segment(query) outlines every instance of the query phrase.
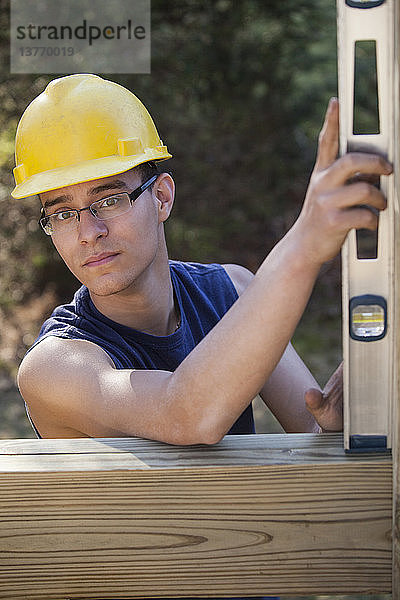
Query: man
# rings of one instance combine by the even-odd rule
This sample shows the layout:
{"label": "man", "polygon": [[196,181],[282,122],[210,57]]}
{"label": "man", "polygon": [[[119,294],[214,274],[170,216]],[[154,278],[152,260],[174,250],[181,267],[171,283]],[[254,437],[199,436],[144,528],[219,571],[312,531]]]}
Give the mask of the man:
{"label": "man", "polygon": [[44,437],[80,437],[137,436],[177,444],[217,443],[225,434],[253,432],[251,401],[258,392],[287,431],[341,430],[340,395],[336,381],[326,396],[317,391],[317,384],[289,343],[305,307],[321,265],[337,254],[350,228],[377,228],[377,217],[366,206],[384,210],[386,203],[380,191],[366,182],[346,183],[358,174],[390,175],[392,167],[380,156],[353,153],[338,159],[338,101],[331,100],[320,137],[317,159],[301,214],[292,228],[264,261],[255,276],[239,265],[203,265],[169,262],[163,229],[174,202],[174,181],[168,173],[157,170],[154,164],[171,156],[161,142],[147,109],[128,90],[93,75],[78,74],[53,81],[26,110],[17,128],[14,198],[39,194],[42,205],[41,225],[72,272],[84,284],[71,304],[57,309],[20,365],[18,382],[38,433]]}

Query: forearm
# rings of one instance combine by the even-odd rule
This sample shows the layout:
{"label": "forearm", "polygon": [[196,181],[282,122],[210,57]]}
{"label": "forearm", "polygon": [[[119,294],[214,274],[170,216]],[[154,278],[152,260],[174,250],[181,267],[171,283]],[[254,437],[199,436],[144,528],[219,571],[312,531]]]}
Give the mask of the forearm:
{"label": "forearm", "polygon": [[318,266],[307,262],[302,256],[292,230],[269,255],[248,287],[224,317],[180,365],[170,378],[167,393],[168,397],[179,406],[183,414],[188,414],[206,432],[214,432],[216,440],[224,435],[262,387],[277,365],[292,335],[306,305],[318,272]]}
{"label": "forearm", "polygon": [[319,385],[290,343],[284,353],[279,363],[260,391],[260,395],[265,403],[287,432],[319,432],[318,424],[306,407],[304,396],[306,391],[312,388],[320,389]]}

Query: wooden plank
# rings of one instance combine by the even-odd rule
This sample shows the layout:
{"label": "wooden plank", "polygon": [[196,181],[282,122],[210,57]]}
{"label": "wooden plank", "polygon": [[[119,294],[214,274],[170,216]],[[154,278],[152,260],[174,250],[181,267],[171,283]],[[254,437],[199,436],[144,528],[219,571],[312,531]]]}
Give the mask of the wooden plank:
{"label": "wooden plank", "polygon": [[307,448],[338,453],[343,440],[343,434],[259,434],[257,435],[249,435],[227,436],[218,444],[211,446],[174,446],[151,440],[130,437],[124,438],[87,438],[65,439],[24,439],[0,440],[0,455],[41,454],[51,453],[64,454],[86,453],[129,452],[142,453],[153,455],[157,453],[161,447],[163,455],[172,455],[174,460],[184,455],[186,460],[194,450],[202,449],[206,453],[208,449],[210,453],[202,456],[213,456],[228,451],[230,456],[235,452],[246,455],[247,451],[260,451],[260,455],[266,449],[293,450]]}
{"label": "wooden plank", "polygon": [[84,454],[49,454],[30,454],[11,456],[0,456],[0,473],[23,472],[51,472],[94,471],[140,469],[149,469],[150,467],[133,454],[123,453],[108,453],[102,454],[98,453]]}
{"label": "wooden plank", "polygon": [[[189,467],[206,468],[213,466],[246,466],[255,465],[317,463],[366,461],[369,455],[354,455],[350,458],[343,452],[343,436],[339,434],[327,434],[323,435],[311,434],[260,435],[226,436],[220,443],[213,446],[173,446],[153,441],[136,438],[108,438],[98,439],[82,438],[74,440],[13,440],[0,442],[0,472],[24,471],[81,470],[95,470],[100,467],[104,469],[153,468],[185,468]],[[373,461],[388,461],[388,455],[372,454]]]}
{"label": "wooden plank", "polygon": [[[389,592],[391,587],[391,462],[388,457],[343,457],[341,446],[324,436],[285,437],[282,452],[298,461],[285,464],[265,464],[268,447],[281,436],[253,436],[253,442],[234,436],[223,441],[221,448],[178,448],[157,444],[158,453],[177,457],[181,451],[190,460],[180,457],[176,466],[171,459],[156,458],[161,467],[149,465],[149,444],[131,439],[128,454],[140,446],[144,451],[135,453],[149,468],[133,467],[114,471],[101,464],[102,460],[116,454],[99,452],[96,470],[14,472],[1,469],[0,478],[0,597],[8,600],[77,598],[88,599],[214,596],[219,597],[278,594],[282,595]],[[317,445],[324,456],[320,463],[313,462],[312,452],[306,455],[307,442],[315,455]],[[295,437],[305,452],[289,454],[289,441],[296,442]],[[229,464],[238,460],[237,444],[247,448],[240,466]],[[255,465],[249,447],[257,448],[264,464]],[[52,441],[54,457],[64,460],[66,455],[57,455],[58,441]],[[0,460],[22,459],[25,455],[3,456]],[[39,453],[36,457],[37,462],[47,457]],[[213,466],[217,456],[221,456],[218,466]],[[83,461],[89,455],[76,455]]]}

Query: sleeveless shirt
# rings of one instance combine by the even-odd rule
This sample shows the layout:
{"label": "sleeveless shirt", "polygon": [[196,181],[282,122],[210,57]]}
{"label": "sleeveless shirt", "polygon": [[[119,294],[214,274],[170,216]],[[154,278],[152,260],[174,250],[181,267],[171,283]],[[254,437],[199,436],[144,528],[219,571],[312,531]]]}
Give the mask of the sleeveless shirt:
{"label": "sleeveless shirt", "polygon": [[[174,293],[180,312],[180,327],[173,333],[166,336],[156,336],[127,327],[111,320],[97,310],[90,297],[88,289],[83,285],[76,293],[71,303],[57,307],[43,325],[37,339],[30,350],[46,337],[53,336],[69,339],[78,339],[90,341],[100,346],[110,357],[116,369],[159,369],[173,372],[190,352],[219,321],[236,300],[238,295],[232,281],[223,267],[217,264],[186,263],[170,259],[169,264]],[[255,432],[253,413],[250,404],[230,429],[229,434],[250,434]]]}

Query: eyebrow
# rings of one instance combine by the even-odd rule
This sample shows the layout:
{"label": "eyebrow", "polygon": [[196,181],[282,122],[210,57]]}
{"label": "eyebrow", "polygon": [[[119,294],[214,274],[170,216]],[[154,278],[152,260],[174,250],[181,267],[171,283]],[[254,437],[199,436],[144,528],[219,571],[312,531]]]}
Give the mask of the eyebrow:
{"label": "eyebrow", "polygon": [[104,191],[115,189],[123,189],[121,188],[127,189],[127,183],[122,180],[115,180],[110,182],[97,186],[93,188],[88,191],[88,196],[93,196]]}
{"label": "eyebrow", "polygon": [[[127,184],[122,180],[114,180],[114,181],[103,184],[90,189],[87,193],[88,196],[91,197],[105,191],[117,189],[127,189]],[[46,209],[61,203],[69,203],[73,201],[73,197],[67,193],[62,195],[58,196],[53,199],[45,201],[42,208]]]}

